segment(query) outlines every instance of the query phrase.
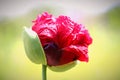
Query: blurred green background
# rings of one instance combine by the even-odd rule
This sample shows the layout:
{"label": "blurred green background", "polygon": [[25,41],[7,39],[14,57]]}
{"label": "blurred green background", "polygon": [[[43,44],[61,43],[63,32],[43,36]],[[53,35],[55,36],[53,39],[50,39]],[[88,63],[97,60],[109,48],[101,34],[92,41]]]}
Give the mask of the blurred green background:
{"label": "blurred green background", "polygon": [[[23,27],[25,26],[29,27],[32,26],[32,20],[34,20],[38,14],[42,13],[42,12],[46,11],[52,14],[57,17],[57,16],[62,14],[70,16],[72,19],[79,23],[81,23],[85,25],[88,29],[93,39],[93,43],[89,48],[89,55],[90,59],[88,63],[81,62],[76,66],[70,70],[63,72],[57,73],[59,72],[54,72],[48,69],[47,76],[48,74],[48,80],[120,80],[120,5],[115,3],[120,2],[116,0],[106,1],[98,1],[94,2],[88,1],[79,1],[75,0],[67,1],[69,0],[63,1],[64,0],[58,1],[58,2],[54,0],[48,1],[44,1],[40,0],[40,1],[35,0],[35,1],[30,0],[20,1],[19,2],[12,0],[9,1],[7,0],[4,1],[1,1],[1,5],[0,22],[0,80],[41,80],[41,65],[38,65],[31,62],[27,57],[25,53],[22,39],[22,35]],[[31,6],[33,7],[29,8],[29,10],[28,10],[24,8]],[[17,14],[21,11],[25,12],[22,14]],[[40,5],[38,6],[33,6],[31,5]],[[18,3],[20,8],[17,7]]]}

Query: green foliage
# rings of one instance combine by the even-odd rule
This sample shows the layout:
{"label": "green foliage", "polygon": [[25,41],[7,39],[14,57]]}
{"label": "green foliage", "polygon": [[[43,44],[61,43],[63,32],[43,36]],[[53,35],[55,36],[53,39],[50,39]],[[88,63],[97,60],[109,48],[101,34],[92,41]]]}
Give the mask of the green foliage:
{"label": "green foliage", "polygon": [[120,5],[118,5],[114,7],[109,10],[106,15],[106,18],[108,26],[113,30],[118,31],[120,30]]}

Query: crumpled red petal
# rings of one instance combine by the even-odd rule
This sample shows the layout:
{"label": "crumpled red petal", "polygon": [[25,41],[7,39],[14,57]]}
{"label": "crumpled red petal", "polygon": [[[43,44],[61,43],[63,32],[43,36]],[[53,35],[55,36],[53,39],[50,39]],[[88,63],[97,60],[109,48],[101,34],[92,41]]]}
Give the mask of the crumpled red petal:
{"label": "crumpled red petal", "polygon": [[[46,52],[46,54],[48,65],[60,65],[64,64],[77,60],[88,62],[89,58],[88,57],[88,46],[92,43],[92,39],[89,34],[87,29],[85,29],[85,28],[82,24],[78,24],[72,21],[69,17],[65,16],[60,16],[57,18],[55,18],[51,15],[47,13],[43,13],[43,14],[38,16],[38,17],[34,22],[33,20],[34,24],[32,27],[32,31],[33,29],[38,35],[42,44],[43,48],[49,44],[53,44],[57,45],[56,52],[52,51],[52,47],[54,46],[49,47],[47,46],[48,49],[45,50],[48,50],[44,52]],[[58,54],[59,51],[63,51],[59,53],[60,55],[59,57]]]}
{"label": "crumpled red petal", "polygon": [[[66,47],[62,50],[69,53],[73,53],[74,54],[74,58],[72,59],[71,57],[71,60],[78,60],[88,62],[88,58],[89,60],[88,55],[88,53],[87,55],[88,51],[87,47],[83,46],[75,45],[70,45],[72,46]],[[60,56],[63,57],[68,55],[66,54],[65,52],[64,55]],[[65,60],[60,60],[63,62]],[[68,59],[66,58],[61,58],[64,59]]]}

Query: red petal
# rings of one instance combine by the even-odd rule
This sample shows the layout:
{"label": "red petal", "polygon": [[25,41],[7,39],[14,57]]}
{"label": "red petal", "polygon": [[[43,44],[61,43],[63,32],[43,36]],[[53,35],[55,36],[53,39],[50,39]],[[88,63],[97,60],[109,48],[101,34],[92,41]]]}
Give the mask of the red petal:
{"label": "red petal", "polygon": [[36,23],[32,26],[32,30],[34,30],[38,35],[41,41],[43,46],[47,43],[55,41],[54,40],[54,38],[56,35],[57,30],[56,32],[55,18],[51,17],[53,16],[47,13],[44,13],[40,16],[39,14],[38,18],[33,22]]}
{"label": "red petal", "polygon": [[63,16],[59,16],[56,21],[57,27],[57,32],[58,30],[56,37],[56,39],[55,39],[60,47],[61,48],[63,48],[67,46],[74,45],[88,45],[92,43],[92,39],[89,35],[88,31],[85,29],[83,25],[75,23],[76,22],[71,21],[69,17]]}
{"label": "red petal", "polygon": [[59,65],[62,65],[73,61],[77,60],[77,56],[73,53],[75,52],[63,51],[61,55],[61,56],[60,60]]}
{"label": "red petal", "polygon": [[41,28],[50,27],[49,25],[54,25],[55,23],[55,18],[51,17],[53,16],[51,15],[46,12],[41,15],[38,15],[37,19],[33,22],[35,24],[32,26],[32,30],[36,31],[38,33],[39,30],[41,30]]}
{"label": "red petal", "polygon": [[[75,60],[78,60],[88,62],[88,53],[87,55],[88,51],[87,47],[83,46],[80,46],[72,45],[70,46],[65,48],[62,50],[69,52],[70,53],[74,53],[72,54],[76,57],[73,57],[77,59]],[[63,55],[61,59],[65,58],[64,57]],[[65,59],[68,60],[68,58]],[[65,54],[67,53],[63,53]],[[66,55],[66,56],[67,56],[68,55]]]}

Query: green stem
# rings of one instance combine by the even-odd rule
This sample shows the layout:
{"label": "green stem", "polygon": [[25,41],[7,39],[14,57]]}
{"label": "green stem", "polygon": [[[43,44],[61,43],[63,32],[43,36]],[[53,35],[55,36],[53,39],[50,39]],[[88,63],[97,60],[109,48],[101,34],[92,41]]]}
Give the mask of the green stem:
{"label": "green stem", "polygon": [[47,70],[47,66],[46,65],[42,65],[42,80],[47,80],[46,74]]}

